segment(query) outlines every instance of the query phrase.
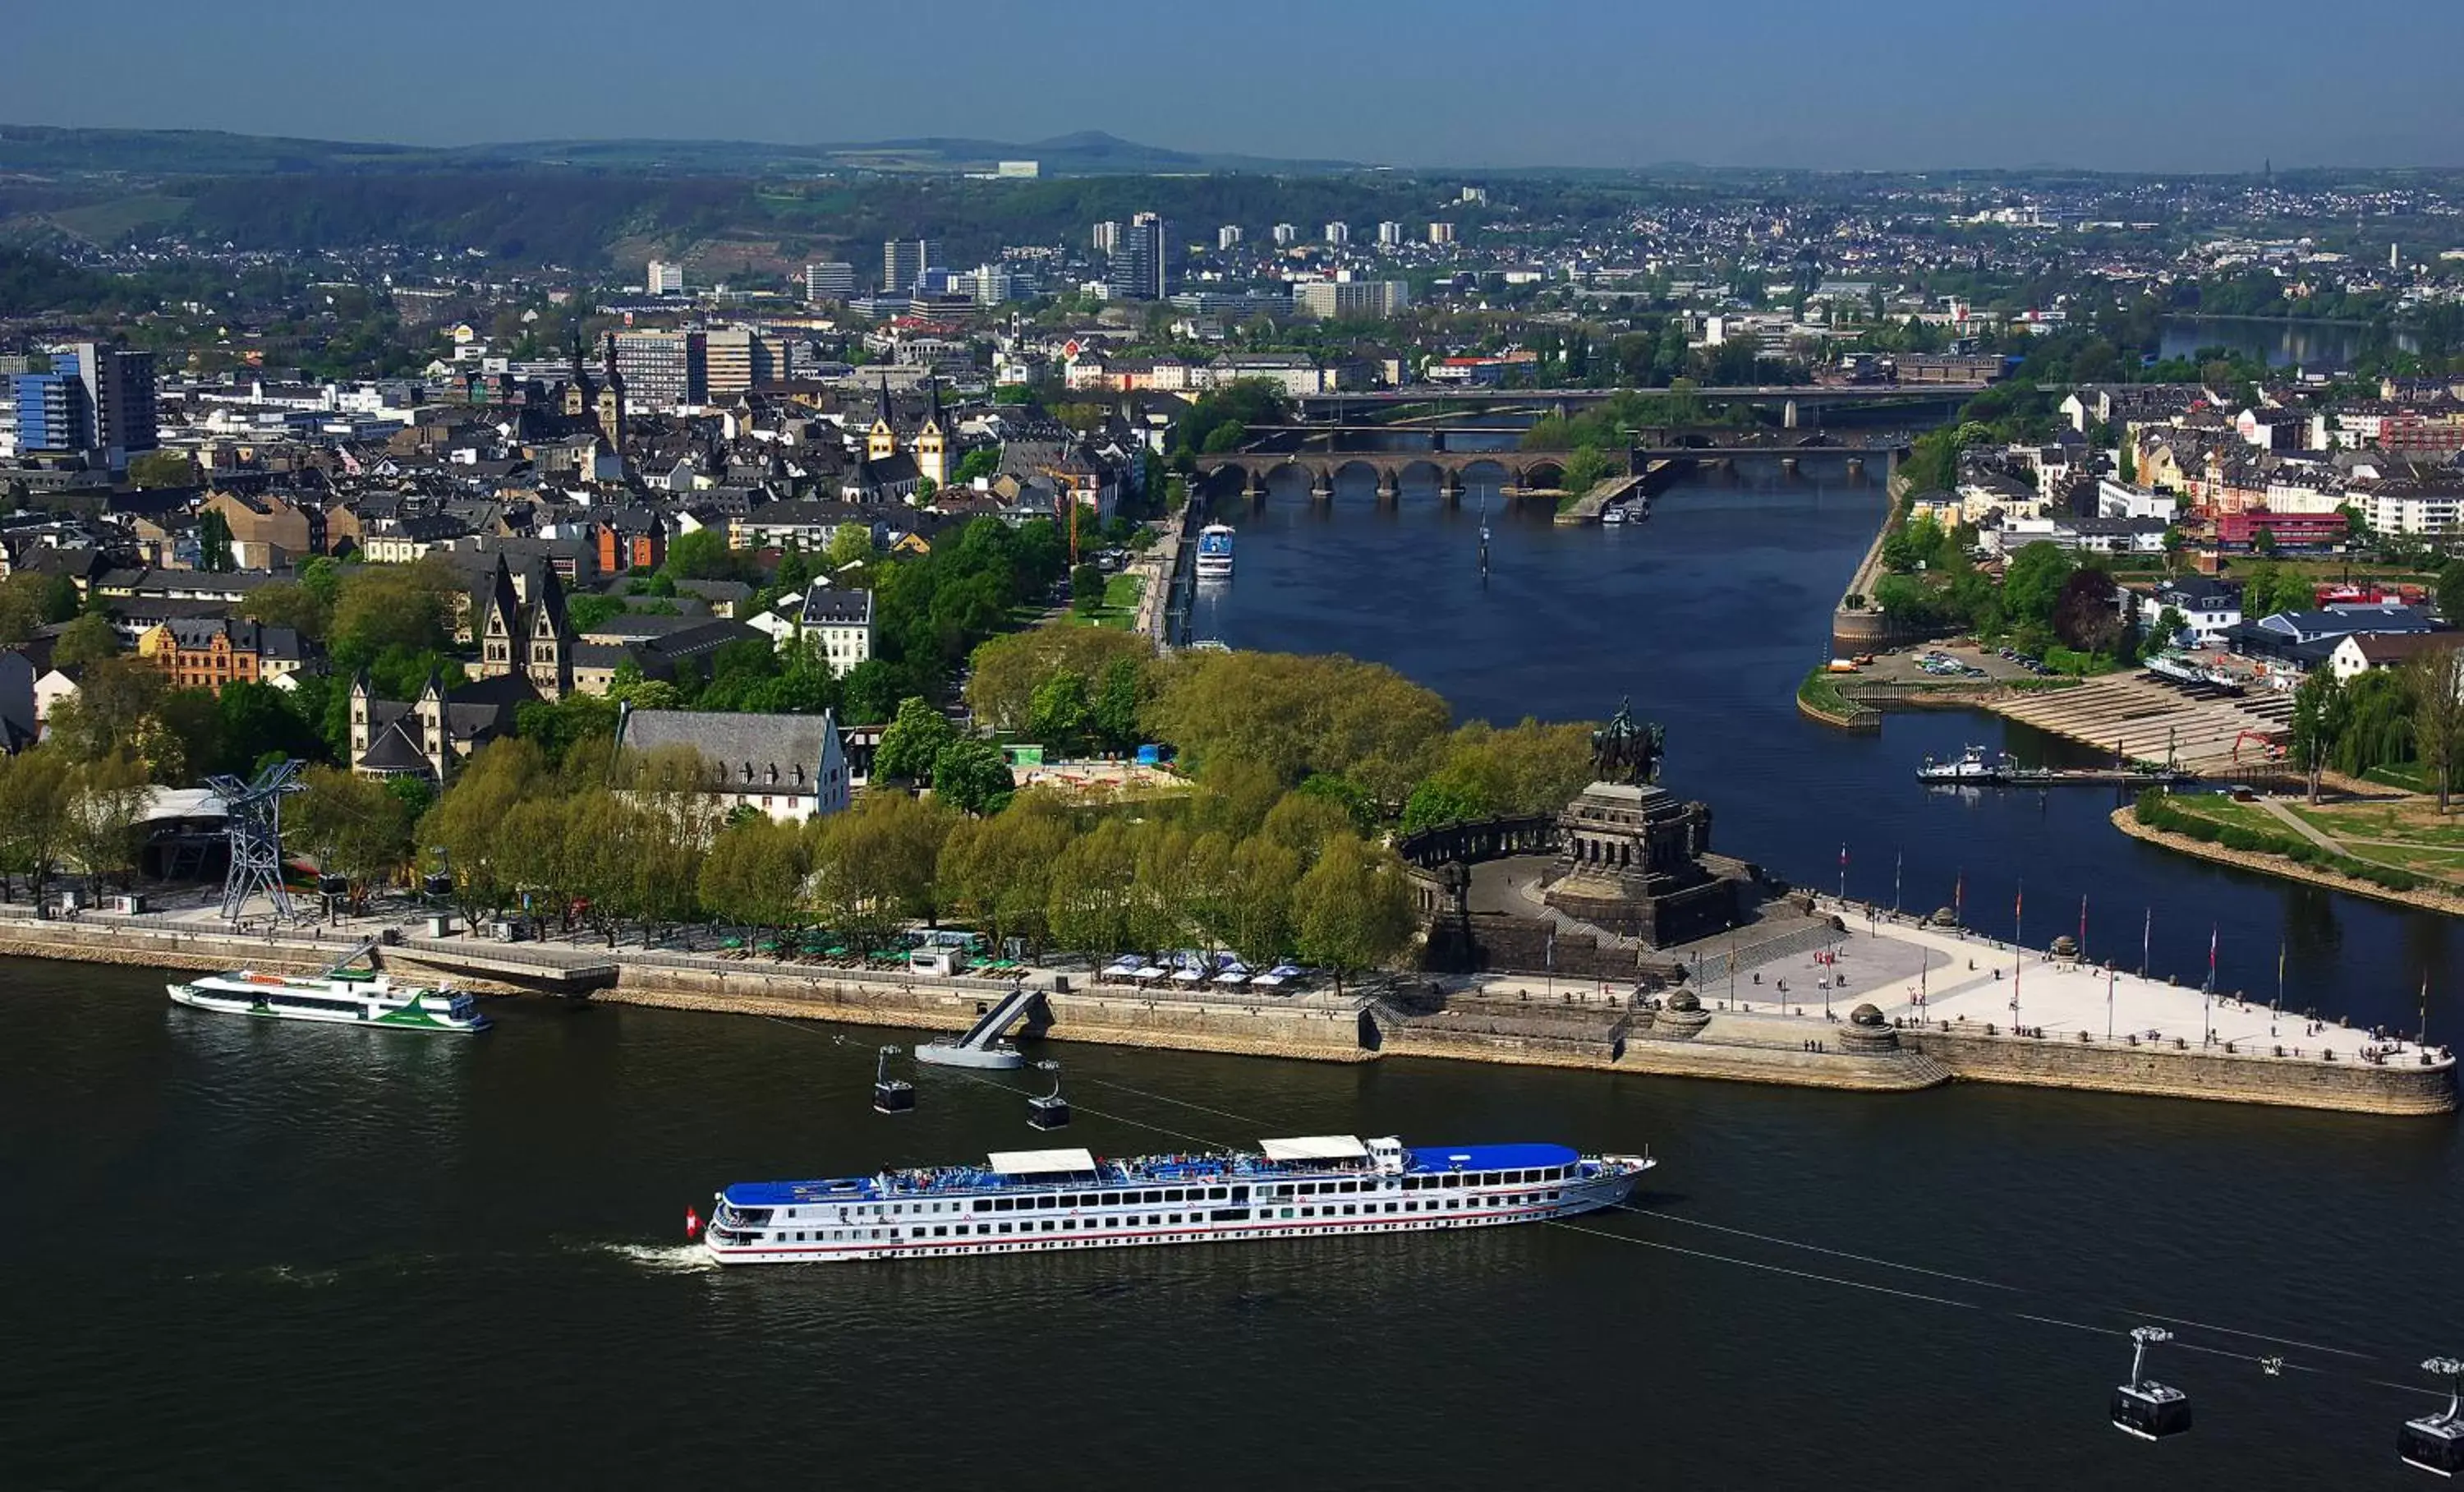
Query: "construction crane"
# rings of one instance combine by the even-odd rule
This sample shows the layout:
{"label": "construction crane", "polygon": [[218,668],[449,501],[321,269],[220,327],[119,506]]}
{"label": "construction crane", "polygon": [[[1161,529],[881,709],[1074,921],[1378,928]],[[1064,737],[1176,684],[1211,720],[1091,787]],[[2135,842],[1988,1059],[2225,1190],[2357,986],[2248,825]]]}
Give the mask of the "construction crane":
{"label": "construction crane", "polygon": [[297,921],[285,882],[280,833],[280,799],[303,788],[296,779],[303,765],[298,759],[267,766],[249,783],[230,774],[211,775],[204,784],[225,803],[229,863],[220,914],[226,922],[236,923],[251,896],[263,892],[279,922]]}

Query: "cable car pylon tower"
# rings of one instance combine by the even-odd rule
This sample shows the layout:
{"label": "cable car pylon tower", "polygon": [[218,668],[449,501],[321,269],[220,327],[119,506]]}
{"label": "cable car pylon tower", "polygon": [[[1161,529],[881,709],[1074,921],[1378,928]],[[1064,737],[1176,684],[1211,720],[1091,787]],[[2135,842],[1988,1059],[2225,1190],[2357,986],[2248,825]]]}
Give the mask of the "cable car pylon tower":
{"label": "cable car pylon tower", "polygon": [[204,784],[225,802],[229,863],[220,913],[225,922],[236,922],[250,898],[261,891],[271,904],[278,922],[298,921],[284,881],[279,809],[283,797],[303,789],[296,779],[303,765],[297,759],[264,767],[250,783],[227,773],[209,777]]}

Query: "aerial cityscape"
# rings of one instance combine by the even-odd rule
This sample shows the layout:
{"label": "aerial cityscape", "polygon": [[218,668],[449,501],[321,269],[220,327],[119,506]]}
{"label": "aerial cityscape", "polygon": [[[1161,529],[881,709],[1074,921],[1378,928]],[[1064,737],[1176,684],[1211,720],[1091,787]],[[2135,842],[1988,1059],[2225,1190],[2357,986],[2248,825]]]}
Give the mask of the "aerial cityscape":
{"label": "aerial cityscape", "polygon": [[[2431,65],[2464,21],[2360,7],[2417,43],[2248,119],[2249,34],[2126,122],[2125,56],[2187,51],[2237,22],[2121,15],[2105,77],[2042,69],[2031,29],[1907,0],[1865,20],[1809,14],[1759,40],[1855,75],[1815,100],[1780,72],[1711,69],[1712,20],[1575,7],[1614,64],[1444,0],[1410,28],[1271,8],[1207,59],[1075,3],[1036,20],[986,6],[927,68],[753,54],[642,90],[605,40],[449,4],[466,72],[345,17],[312,40],[247,0],[221,24],[162,9],[109,88],[74,66],[105,27],[69,11],[26,18],[0,122],[0,1194],[12,1200],[0,1434],[24,1486],[624,1483],[723,1474],[998,1485],[1064,1445],[1076,1483],[1236,1487],[1263,1472],[1211,1443],[1225,1411],[1267,1416],[1273,1477],[1292,1484],[2394,1487],[2464,1469],[2464,1319],[2444,1295],[2464,1207],[2456,1065],[2464,960],[2464,119]],[[1879,30],[1926,34],[1925,67],[1887,79]],[[1507,1395],[1562,1428],[1541,1454],[1496,1412]],[[2267,4],[2241,21],[2281,42],[2317,18]],[[1077,44],[1103,86],[1053,92]]]}

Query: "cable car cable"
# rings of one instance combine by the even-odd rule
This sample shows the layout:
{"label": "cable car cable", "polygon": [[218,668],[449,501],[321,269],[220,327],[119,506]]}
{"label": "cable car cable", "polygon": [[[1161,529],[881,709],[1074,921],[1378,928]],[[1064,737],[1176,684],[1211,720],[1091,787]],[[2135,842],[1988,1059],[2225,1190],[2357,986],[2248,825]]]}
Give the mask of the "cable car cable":
{"label": "cable car cable", "polygon": [[1661,1220],[1686,1224],[1798,1249],[2003,1291],[2020,1291],[2020,1287],[1933,1269],[1901,1263],[1878,1258],[1787,1239],[1624,1203],[1614,1209]]}

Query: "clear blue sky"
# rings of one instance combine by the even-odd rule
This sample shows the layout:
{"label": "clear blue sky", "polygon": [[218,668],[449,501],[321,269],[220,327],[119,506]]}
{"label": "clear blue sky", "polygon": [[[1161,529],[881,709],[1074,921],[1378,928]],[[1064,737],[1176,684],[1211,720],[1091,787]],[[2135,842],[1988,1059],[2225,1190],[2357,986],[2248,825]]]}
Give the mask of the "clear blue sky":
{"label": "clear blue sky", "polygon": [[411,6],[336,0],[102,0],[67,5],[17,0],[0,52],[0,122],[232,131],[436,144],[610,136],[835,142],[937,133],[1023,142],[1088,128],[1182,148],[1428,165],[1793,165],[1832,168],[2056,164],[2106,168],[2233,170],[2305,165],[2464,165],[2464,0],[2246,0],[2208,7],[2165,0],[1750,0],[1678,5],[1661,0],[1244,0],[1201,8],[1072,0],[916,0],[735,7],[669,0],[430,0]]}

